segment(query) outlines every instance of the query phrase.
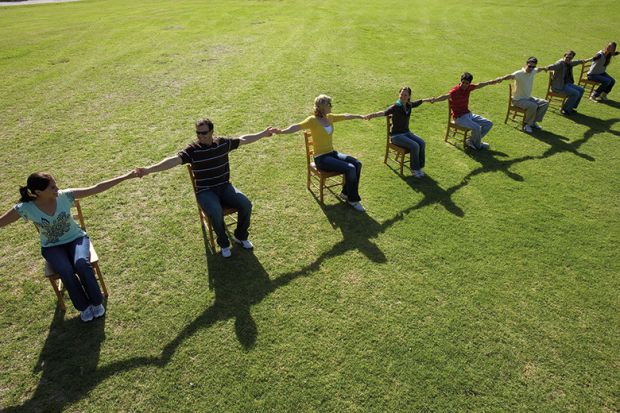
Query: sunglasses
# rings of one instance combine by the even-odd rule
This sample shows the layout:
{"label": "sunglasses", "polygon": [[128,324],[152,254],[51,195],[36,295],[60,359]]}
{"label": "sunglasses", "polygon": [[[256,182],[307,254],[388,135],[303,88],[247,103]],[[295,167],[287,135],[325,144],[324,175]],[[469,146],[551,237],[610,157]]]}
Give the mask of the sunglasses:
{"label": "sunglasses", "polygon": [[196,134],[199,136],[203,136],[207,135],[210,131],[196,131]]}
{"label": "sunglasses", "polygon": [[527,67],[530,68],[536,68],[536,65],[534,65],[528,64]]}

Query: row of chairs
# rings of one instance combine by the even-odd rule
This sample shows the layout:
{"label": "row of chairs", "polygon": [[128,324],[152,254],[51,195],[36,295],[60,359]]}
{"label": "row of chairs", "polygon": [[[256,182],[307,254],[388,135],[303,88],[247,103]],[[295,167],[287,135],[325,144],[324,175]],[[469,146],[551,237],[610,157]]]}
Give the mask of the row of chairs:
{"label": "row of chairs", "polygon": [[[317,198],[313,188],[318,191],[318,198],[323,204],[325,189],[337,196],[344,186],[344,173],[330,172],[319,170],[313,160],[314,150],[312,136],[309,131],[304,131],[307,167],[307,189]],[[391,116],[386,116],[386,145],[384,161],[387,166],[389,160],[399,165],[400,174],[403,175],[405,162],[410,155],[409,150],[394,144],[390,140]],[[209,218],[204,212],[196,199],[205,247],[214,254],[216,250],[215,238],[213,227]],[[51,284],[56,295],[60,308],[64,311],[66,307],[63,297],[65,289],[59,276],[53,268],[46,262],[44,274]],[[456,124],[452,118],[448,106],[448,125],[444,141],[449,142],[449,139],[455,139],[462,142],[464,148],[470,130]],[[104,296],[108,297],[109,293],[99,266],[98,256],[91,241],[90,261],[99,282]],[[508,109],[505,120],[506,124],[509,117],[514,121],[521,117],[521,123],[524,124],[525,118],[525,110],[512,105],[513,85],[509,84]],[[551,88],[552,72],[549,72],[549,82],[545,99],[549,101],[551,105],[556,103],[562,107],[566,98],[566,94],[553,92]],[[586,78],[591,62],[582,65],[579,84],[587,89],[590,97],[597,83]],[[236,224],[236,209],[228,207],[223,210],[226,228]],[[82,229],[86,231],[86,227],[80,203],[76,200],[74,218],[79,222]],[[188,163],[187,168],[194,192],[196,194],[196,186],[195,177],[190,165]]]}

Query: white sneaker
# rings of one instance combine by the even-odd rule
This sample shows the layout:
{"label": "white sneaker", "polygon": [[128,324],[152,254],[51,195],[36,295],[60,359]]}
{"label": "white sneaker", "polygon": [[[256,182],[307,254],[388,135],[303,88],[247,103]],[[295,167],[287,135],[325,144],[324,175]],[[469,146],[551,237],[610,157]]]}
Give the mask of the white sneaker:
{"label": "white sneaker", "polygon": [[424,173],[422,171],[418,170],[415,170],[414,168],[413,172],[413,176],[417,178],[420,178],[424,177]]}
{"label": "white sneaker", "polygon": [[602,100],[608,100],[607,95],[608,94],[604,92],[600,94],[599,98]]}
{"label": "white sneaker", "polygon": [[535,122],[536,123],[533,123],[532,127],[536,129],[541,130],[543,129],[541,125],[540,125]]}
{"label": "white sneaker", "polygon": [[523,126],[523,131],[527,133],[532,133],[533,131],[531,126],[526,124],[526,125]]}
{"label": "white sneaker", "polygon": [[340,193],[338,196],[342,201],[347,202],[348,202],[348,196],[345,194],[344,193]]}
{"label": "white sneaker", "polygon": [[365,209],[362,204],[358,201],[359,202],[349,202],[350,205],[356,210],[360,212],[365,212]]}
{"label": "white sneaker", "polygon": [[486,142],[481,142],[480,150],[481,149],[488,149],[490,148],[490,144]]}
{"label": "white sneaker", "polygon": [[595,103],[599,103],[599,100],[600,98],[593,95],[591,96],[590,96],[589,100]]}
{"label": "white sneaker", "polygon": [[472,149],[477,150],[478,150],[478,146],[477,148],[472,141],[468,139],[466,141],[466,146]]}
{"label": "white sneaker", "polygon": [[254,247],[252,243],[248,240],[241,240],[237,239],[233,234],[232,238],[235,243],[242,245],[243,248],[246,249],[253,249]]}
{"label": "white sneaker", "polygon": [[90,307],[93,314],[94,318],[98,318],[102,317],[105,313],[105,309],[103,305],[104,304],[101,304],[97,306],[93,306],[91,305]]}
{"label": "white sneaker", "polygon": [[221,248],[221,253],[222,257],[227,258],[229,258],[231,256],[231,252],[230,247],[223,247],[225,248]]}
{"label": "white sneaker", "polygon": [[93,320],[94,316],[92,310],[92,306],[88,306],[85,310],[81,311],[80,312],[80,318],[82,322],[89,322]]}

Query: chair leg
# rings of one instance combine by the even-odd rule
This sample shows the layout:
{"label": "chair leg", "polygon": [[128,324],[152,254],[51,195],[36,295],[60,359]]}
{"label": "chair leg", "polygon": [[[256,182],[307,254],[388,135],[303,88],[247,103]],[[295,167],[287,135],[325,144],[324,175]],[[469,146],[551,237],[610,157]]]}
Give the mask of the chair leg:
{"label": "chair leg", "polygon": [[104,297],[108,297],[109,293],[98,264],[99,263],[90,263],[93,268],[101,285]]}
{"label": "chair leg", "polygon": [[311,184],[311,173],[309,169],[307,172],[307,189],[310,190]]}
{"label": "chair leg", "polygon": [[66,311],[66,305],[65,305],[62,293],[59,288],[58,285],[55,280],[50,277],[48,277],[48,278],[57,297],[57,300],[58,304],[63,311]]}
{"label": "chair leg", "polygon": [[507,124],[507,121],[509,117],[510,112],[510,108],[509,108],[506,115],[504,123]]}
{"label": "chair leg", "polygon": [[324,191],[325,181],[325,177],[321,175],[320,178],[320,196],[319,194],[320,202],[323,203],[324,203]]}
{"label": "chair leg", "polygon": [[401,152],[400,161],[400,173],[402,177],[404,174],[404,167],[405,153],[403,152]]}
{"label": "chair leg", "polygon": [[389,152],[389,146],[386,145],[386,149],[384,159],[384,164],[388,164],[387,163]]}

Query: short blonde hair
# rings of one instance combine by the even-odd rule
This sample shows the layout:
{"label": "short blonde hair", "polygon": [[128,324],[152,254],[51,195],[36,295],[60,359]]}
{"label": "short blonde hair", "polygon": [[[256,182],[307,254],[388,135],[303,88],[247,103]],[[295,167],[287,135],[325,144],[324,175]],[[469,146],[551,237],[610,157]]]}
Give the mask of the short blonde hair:
{"label": "short blonde hair", "polygon": [[324,114],[322,108],[326,105],[331,105],[332,98],[329,96],[322,94],[318,96],[317,96],[314,101],[314,115],[318,117],[324,117]]}

